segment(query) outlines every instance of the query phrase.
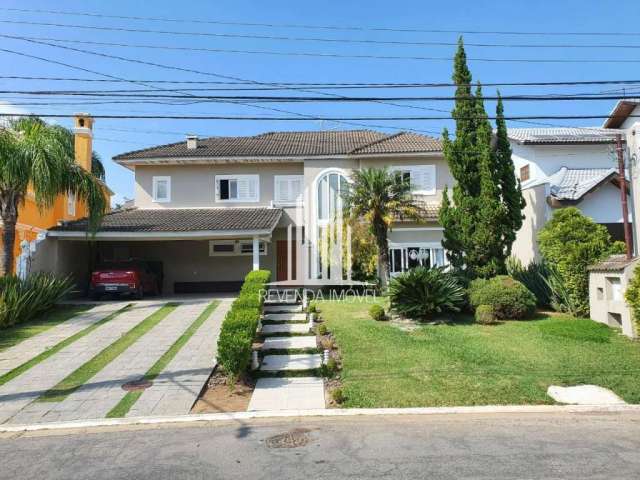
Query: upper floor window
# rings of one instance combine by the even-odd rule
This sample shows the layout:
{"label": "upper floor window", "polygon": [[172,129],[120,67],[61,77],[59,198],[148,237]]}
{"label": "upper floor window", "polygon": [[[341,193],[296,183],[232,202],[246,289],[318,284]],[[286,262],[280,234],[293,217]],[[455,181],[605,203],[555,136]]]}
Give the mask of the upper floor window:
{"label": "upper floor window", "polygon": [[171,201],[171,177],[167,176],[153,176],[153,185],[152,189],[153,201],[159,203],[165,203]]}
{"label": "upper floor window", "polygon": [[407,165],[405,166],[401,166],[391,167],[391,171],[395,172],[399,180],[410,183],[414,194],[425,195],[435,195],[436,191],[436,169],[435,165]]}
{"label": "upper floor window", "polygon": [[318,218],[321,221],[325,221],[334,220],[338,212],[341,212],[342,206],[342,193],[346,192],[348,185],[346,178],[338,172],[331,172],[322,176],[318,182],[317,186]]}
{"label": "upper floor window", "polygon": [[216,195],[216,201],[225,202],[259,202],[259,175],[215,175]]}
{"label": "upper floor window", "polygon": [[293,204],[297,203],[302,193],[304,179],[304,175],[276,175],[274,178],[274,203],[282,205]]}
{"label": "upper floor window", "polygon": [[69,192],[67,196],[67,214],[70,216],[75,216],[76,214],[76,197],[75,193],[71,192]]}
{"label": "upper floor window", "polygon": [[520,179],[522,182],[526,181],[530,179],[530,167],[528,164],[520,168]]}

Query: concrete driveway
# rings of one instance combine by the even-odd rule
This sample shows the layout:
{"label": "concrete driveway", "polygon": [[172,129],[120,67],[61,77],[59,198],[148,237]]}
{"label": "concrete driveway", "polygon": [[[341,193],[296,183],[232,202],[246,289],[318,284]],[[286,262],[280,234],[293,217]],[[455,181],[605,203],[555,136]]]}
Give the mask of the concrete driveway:
{"label": "concrete driveway", "polygon": [[[226,295],[216,298],[210,295],[180,295],[134,301],[123,300],[98,302],[97,306],[65,322],[0,353],[0,374],[28,361],[72,335],[87,329],[92,331],[0,386],[0,423],[22,424],[84,419],[103,418],[127,394],[122,385],[141,378],[204,313],[214,298],[220,302],[216,308],[192,334],[156,379],[151,387],[144,391],[129,413],[139,415],[188,413],[215,365],[215,358],[219,327],[234,297]],[[175,309],[97,372],[85,383],[61,401],[55,402],[38,401],[42,394],[54,387],[160,309],[169,302],[179,303]],[[119,310],[128,304],[132,304],[126,311]]]}

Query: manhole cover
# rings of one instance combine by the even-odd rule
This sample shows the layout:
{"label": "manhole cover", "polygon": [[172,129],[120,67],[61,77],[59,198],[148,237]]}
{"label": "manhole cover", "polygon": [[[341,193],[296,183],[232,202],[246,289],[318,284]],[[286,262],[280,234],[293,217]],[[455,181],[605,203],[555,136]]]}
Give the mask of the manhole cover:
{"label": "manhole cover", "polygon": [[267,438],[266,443],[267,447],[272,448],[295,448],[304,446],[308,444],[310,439],[308,433],[311,430],[303,429],[296,429]]}
{"label": "manhole cover", "polygon": [[152,386],[154,384],[150,380],[144,379],[140,379],[129,382],[122,385],[122,389],[126,391],[139,391],[144,390]]}

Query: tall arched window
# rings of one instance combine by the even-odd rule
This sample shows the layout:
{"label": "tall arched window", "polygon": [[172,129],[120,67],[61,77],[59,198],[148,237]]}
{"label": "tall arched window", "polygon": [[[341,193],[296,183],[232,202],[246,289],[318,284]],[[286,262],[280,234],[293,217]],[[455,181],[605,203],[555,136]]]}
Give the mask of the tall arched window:
{"label": "tall arched window", "polygon": [[341,195],[345,192],[348,187],[348,183],[345,177],[340,172],[331,171],[321,176],[317,183],[317,218],[319,223],[325,223],[331,220],[335,220],[342,208],[342,204]]}

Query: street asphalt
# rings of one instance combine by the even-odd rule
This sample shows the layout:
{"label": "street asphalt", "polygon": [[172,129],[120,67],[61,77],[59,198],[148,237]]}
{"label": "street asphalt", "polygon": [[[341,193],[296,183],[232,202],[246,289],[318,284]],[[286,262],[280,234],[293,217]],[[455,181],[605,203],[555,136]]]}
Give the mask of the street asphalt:
{"label": "street asphalt", "polygon": [[578,414],[549,414],[511,414],[349,417],[280,419],[181,425],[121,427],[77,431],[0,434],[0,479],[237,479],[250,480],[374,478],[395,479],[640,479],[640,413]]}

